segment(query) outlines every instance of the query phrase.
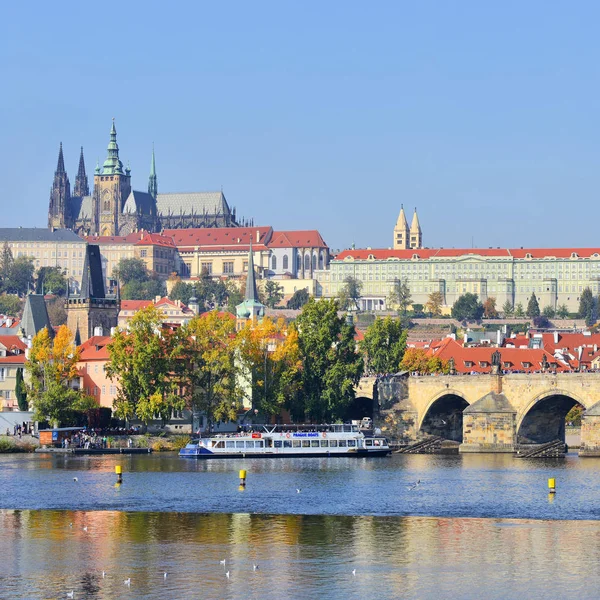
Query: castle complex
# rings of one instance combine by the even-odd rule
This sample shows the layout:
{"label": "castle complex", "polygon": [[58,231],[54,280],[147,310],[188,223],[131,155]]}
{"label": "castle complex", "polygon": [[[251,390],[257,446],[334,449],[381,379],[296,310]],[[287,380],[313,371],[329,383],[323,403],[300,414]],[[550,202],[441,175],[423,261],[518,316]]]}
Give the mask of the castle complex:
{"label": "castle complex", "polygon": [[97,165],[94,174],[94,186],[91,195],[86,172],[83,151],[81,147],[78,170],[72,195],[64,161],[62,142],[59,151],[58,162],[51,191],[48,215],[48,227],[52,229],[70,228],[81,236],[96,235],[107,236],[126,235],[141,229],[152,232],[158,232],[165,228],[175,229],[205,227],[237,227],[235,209],[231,210],[222,192],[159,193],[154,151],[152,155],[147,191],[133,190],[131,183],[131,171],[129,166],[125,167],[119,157],[116,128],[113,120],[107,152],[107,157],[102,166]]}

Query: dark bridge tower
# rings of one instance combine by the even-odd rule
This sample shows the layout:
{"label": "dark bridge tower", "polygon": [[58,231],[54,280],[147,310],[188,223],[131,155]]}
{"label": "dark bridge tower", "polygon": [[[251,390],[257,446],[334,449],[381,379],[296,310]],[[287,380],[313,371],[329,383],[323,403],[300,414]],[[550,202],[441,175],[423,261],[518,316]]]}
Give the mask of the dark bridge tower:
{"label": "dark bridge tower", "polygon": [[89,196],[89,190],[88,179],[86,174],[85,167],[83,151],[83,147],[81,147],[79,162],[78,172],[75,180],[75,184],[73,192],[73,195],[80,197]]}
{"label": "dark bridge tower", "polygon": [[57,168],[55,172],[50,198],[48,216],[48,228],[61,228],[70,227],[70,213],[69,209],[70,201],[70,183],[64,165],[62,142],[60,144]]}

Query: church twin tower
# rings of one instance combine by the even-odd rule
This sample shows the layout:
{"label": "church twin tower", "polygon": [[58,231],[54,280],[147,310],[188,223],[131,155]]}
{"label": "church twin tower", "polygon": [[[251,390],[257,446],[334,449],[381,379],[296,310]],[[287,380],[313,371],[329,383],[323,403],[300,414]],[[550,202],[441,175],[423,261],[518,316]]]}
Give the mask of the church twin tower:
{"label": "church twin tower", "polygon": [[417,214],[416,207],[415,209],[411,226],[409,228],[403,206],[402,207],[394,229],[394,238],[393,249],[418,249],[422,248],[422,232]]}

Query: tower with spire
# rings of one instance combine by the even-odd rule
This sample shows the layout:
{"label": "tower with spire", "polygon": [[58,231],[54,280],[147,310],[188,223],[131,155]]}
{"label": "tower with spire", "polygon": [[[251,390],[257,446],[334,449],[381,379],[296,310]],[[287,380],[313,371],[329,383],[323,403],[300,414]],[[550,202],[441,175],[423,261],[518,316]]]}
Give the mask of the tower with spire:
{"label": "tower with spire", "polygon": [[69,226],[70,216],[70,183],[65,169],[62,142],[60,142],[57,167],[54,176],[50,197],[48,217],[48,228],[64,228]]}
{"label": "tower with spire", "polygon": [[86,174],[83,150],[81,146],[79,162],[78,171],[75,182],[73,193],[74,196],[82,198],[90,194],[89,190],[88,179]]}
{"label": "tower with spire", "polygon": [[418,249],[422,248],[422,232],[419,221],[416,207],[415,207],[412,221],[410,231],[410,249]]}
{"label": "tower with spire", "polygon": [[113,119],[107,151],[107,157],[101,169],[96,168],[94,179],[94,190],[92,202],[92,219],[91,228],[93,234],[108,236],[118,235],[120,228],[120,218],[125,203],[131,191],[131,177],[129,168],[124,168],[119,156],[115,123]]}
{"label": "tower with spire", "polygon": [[256,275],[254,270],[254,266],[252,244],[250,243],[248,262],[248,267],[246,283],[245,298],[243,302],[236,306],[236,328],[238,331],[244,327],[248,321],[256,322],[264,317],[265,311],[265,306],[259,300],[256,282]]}
{"label": "tower with spire", "polygon": [[394,238],[393,249],[409,249],[409,241],[410,233],[403,205],[401,205],[401,209],[394,229]]}
{"label": "tower with spire", "polygon": [[151,197],[156,201],[158,193],[157,178],[156,172],[155,159],[154,145],[153,143],[151,163],[151,167],[148,185],[148,192]]}

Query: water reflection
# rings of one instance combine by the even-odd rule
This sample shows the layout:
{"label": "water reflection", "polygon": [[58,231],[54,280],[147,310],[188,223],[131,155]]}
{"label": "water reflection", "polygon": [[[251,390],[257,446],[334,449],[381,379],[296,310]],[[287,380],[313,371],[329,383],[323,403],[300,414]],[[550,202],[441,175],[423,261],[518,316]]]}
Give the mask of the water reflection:
{"label": "water reflection", "polygon": [[[465,519],[358,517],[287,515],[161,513],[134,512],[20,511],[0,510],[0,550],[4,559],[0,583],[3,597],[38,598],[61,598],[74,589],[76,598],[192,598],[273,598],[326,596],[330,598],[364,597],[407,598],[595,597],[600,581],[596,566],[600,555],[600,524],[593,522]],[[122,582],[131,577],[131,589]],[[227,581],[225,568],[232,574]]]}

